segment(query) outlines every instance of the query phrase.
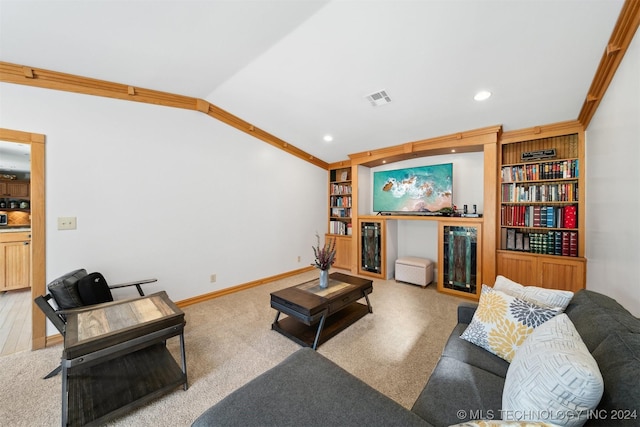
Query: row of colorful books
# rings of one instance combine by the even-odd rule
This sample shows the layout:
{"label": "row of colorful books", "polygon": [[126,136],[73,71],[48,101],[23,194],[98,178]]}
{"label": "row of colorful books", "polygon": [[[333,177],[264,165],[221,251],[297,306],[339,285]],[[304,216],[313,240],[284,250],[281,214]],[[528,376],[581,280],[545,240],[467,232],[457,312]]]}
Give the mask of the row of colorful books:
{"label": "row of colorful books", "polygon": [[579,163],[577,159],[566,160],[546,162],[507,166],[502,167],[502,182],[526,181],[550,179],[575,178],[579,176]]}
{"label": "row of colorful books", "polygon": [[352,228],[351,223],[348,223],[340,221],[330,221],[329,226],[329,233],[333,234],[344,235],[351,235],[352,233]]}
{"label": "row of colorful books", "polygon": [[518,231],[514,229],[503,229],[502,240],[501,244],[503,249],[533,253],[577,257],[578,255],[578,233],[574,231],[552,231],[541,233],[527,233]]}
{"label": "row of colorful books", "polygon": [[532,184],[512,183],[502,184],[502,202],[560,202],[567,201],[571,202],[578,201],[578,182],[567,182],[565,183],[541,184]]}
{"label": "row of colorful books", "polygon": [[352,187],[351,185],[341,184],[331,184],[331,195],[335,195],[352,194]]}
{"label": "row of colorful books", "polygon": [[337,217],[342,218],[347,217],[351,217],[351,208],[341,208],[335,207],[331,209],[331,217]]}
{"label": "row of colorful books", "polygon": [[351,203],[352,199],[351,196],[331,196],[330,199],[331,206],[338,207],[351,207]]}
{"label": "row of colorful books", "polygon": [[508,226],[531,227],[556,228],[565,228],[572,229],[577,228],[578,221],[577,214],[577,205],[553,206],[527,205],[501,205],[501,226]]}

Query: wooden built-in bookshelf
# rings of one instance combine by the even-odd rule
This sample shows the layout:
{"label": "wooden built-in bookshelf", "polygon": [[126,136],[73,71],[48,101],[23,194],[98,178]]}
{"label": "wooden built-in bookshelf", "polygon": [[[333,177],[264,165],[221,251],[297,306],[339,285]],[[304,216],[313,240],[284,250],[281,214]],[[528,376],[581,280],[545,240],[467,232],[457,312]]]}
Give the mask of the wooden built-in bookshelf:
{"label": "wooden built-in bookshelf", "polygon": [[584,182],[584,130],[578,122],[565,122],[544,127],[539,127],[503,134],[500,143],[499,158],[499,188],[497,273],[523,284],[560,289],[577,290],[585,287],[584,230],[585,197]]}
{"label": "wooden built-in bookshelf", "polygon": [[352,177],[350,162],[346,161],[330,165],[328,172],[329,176],[328,225],[328,231],[325,237],[327,239],[335,239],[336,243],[336,255],[333,267],[349,270],[352,268],[352,239],[351,241],[352,229],[353,189],[351,177]]}

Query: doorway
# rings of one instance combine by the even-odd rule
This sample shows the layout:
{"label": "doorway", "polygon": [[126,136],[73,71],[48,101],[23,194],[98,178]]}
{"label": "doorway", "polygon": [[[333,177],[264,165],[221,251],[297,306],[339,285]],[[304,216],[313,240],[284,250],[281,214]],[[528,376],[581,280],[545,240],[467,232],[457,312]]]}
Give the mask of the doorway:
{"label": "doorway", "polygon": [[45,135],[9,129],[0,128],[0,140],[8,142],[26,144],[30,146],[30,182],[31,234],[31,349],[34,350],[46,347],[46,317],[33,303],[34,298],[45,293],[46,272],[45,211]]}

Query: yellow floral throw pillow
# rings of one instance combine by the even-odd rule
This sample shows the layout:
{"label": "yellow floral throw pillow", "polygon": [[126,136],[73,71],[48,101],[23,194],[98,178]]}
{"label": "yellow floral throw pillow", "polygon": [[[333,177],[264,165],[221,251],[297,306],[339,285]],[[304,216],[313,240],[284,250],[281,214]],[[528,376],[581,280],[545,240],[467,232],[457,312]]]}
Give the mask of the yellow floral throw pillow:
{"label": "yellow floral throw pillow", "polygon": [[461,336],[461,338],[483,348],[511,363],[517,349],[522,345],[527,337],[538,326],[560,313],[562,310],[558,308],[544,308],[519,298],[514,297],[483,284],[478,307],[471,322]]}

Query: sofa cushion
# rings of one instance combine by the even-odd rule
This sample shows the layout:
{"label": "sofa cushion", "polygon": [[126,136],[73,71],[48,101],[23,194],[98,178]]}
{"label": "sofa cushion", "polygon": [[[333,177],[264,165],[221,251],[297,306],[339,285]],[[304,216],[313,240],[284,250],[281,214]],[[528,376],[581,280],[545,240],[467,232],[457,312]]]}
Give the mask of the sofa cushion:
{"label": "sofa cushion", "polygon": [[360,426],[364,425],[379,426],[429,426],[424,420],[347,372],[331,361],[310,348],[302,348],[274,367],[238,389],[207,410],[194,421],[193,426]]}
{"label": "sofa cushion", "polygon": [[592,417],[586,425],[593,426],[606,426],[614,423],[618,426],[636,426],[640,424],[640,388],[637,383],[640,378],[640,334],[624,333],[617,332],[604,339],[592,354],[598,365],[604,381],[604,392],[596,413],[600,417]]}
{"label": "sofa cushion", "polygon": [[[480,418],[499,419],[500,415],[502,390],[504,385],[504,378],[469,364],[460,361],[454,358],[443,356],[438,362],[425,387],[412,407],[412,411],[435,426],[446,426]],[[392,425],[401,425],[399,422]]]}
{"label": "sofa cushion", "polygon": [[551,422],[563,426],[583,426],[589,415],[589,411],[595,409],[602,396],[604,385],[597,363],[590,353],[567,315],[562,314],[537,327],[518,350],[507,372],[502,401],[502,418],[506,420]]}
{"label": "sofa cushion", "polygon": [[64,275],[49,283],[47,287],[59,309],[73,309],[84,305],[78,292],[77,283],[81,278],[87,275],[86,269],[78,269]]}
{"label": "sofa cushion", "polygon": [[450,426],[448,427],[559,427],[556,425],[551,423],[541,422],[528,422],[526,423],[514,421],[500,420],[476,420],[472,421],[466,422]]}
{"label": "sofa cushion", "polygon": [[591,291],[585,290],[580,290],[575,295],[565,312],[569,317],[582,338],[588,349],[592,352],[596,349],[601,342],[613,332],[623,332],[640,333],[640,320],[632,315],[615,300],[605,295]]}
{"label": "sofa cushion", "polygon": [[518,298],[523,299],[536,305],[547,308],[558,309],[564,311],[570,302],[574,294],[573,292],[569,291],[550,289],[533,286],[524,286],[501,275],[498,275],[495,282],[493,289],[501,291]]}
{"label": "sofa cushion", "polygon": [[468,325],[459,323],[454,329],[445,346],[442,355],[453,358],[465,363],[472,365],[504,378],[509,367],[509,363],[503,359],[470,342],[459,337]]}
{"label": "sofa cushion", "polygon": [[534,328],[558,314],[562,310],[541,307],[524,300],[517,298],[483,284],[478,308],[475,313],[472,321],[461,336],[461,338],[477,345],[504,359],[509,362],[513,359],[516,349],[523,343],[527,336],[533,332]]}

